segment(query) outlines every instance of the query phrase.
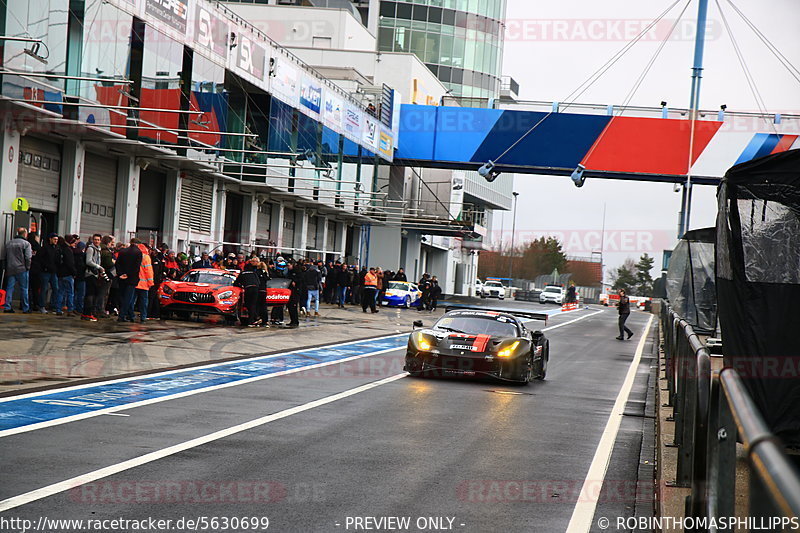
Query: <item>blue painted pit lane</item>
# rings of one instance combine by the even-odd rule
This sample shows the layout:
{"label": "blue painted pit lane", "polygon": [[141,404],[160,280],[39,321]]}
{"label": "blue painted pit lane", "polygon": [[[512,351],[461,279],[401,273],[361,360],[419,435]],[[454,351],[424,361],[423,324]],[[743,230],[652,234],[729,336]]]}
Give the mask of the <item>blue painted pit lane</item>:
{"label": "blue painted pit lane", "polygon": [[184,370],[168,371],[142,377],[121,379],[0,399],[0,437],[45,426],[68,421],[184,396],[221,387],[247,383],[270,376],[348,360],[357,357],[364,357],[406,347],[408,334],[400,334],[386,337],[299,350],[225,363],[213,364]]}

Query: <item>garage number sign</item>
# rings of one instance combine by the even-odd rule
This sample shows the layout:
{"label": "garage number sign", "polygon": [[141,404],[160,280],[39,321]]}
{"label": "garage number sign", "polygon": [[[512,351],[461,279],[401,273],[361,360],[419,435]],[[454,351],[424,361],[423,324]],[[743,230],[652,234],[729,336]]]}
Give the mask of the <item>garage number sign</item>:
{"label": "garage number sign", "polygon": [[29,211],[29,204],[28,200],[22,197],[18,197],[13,200],[13,205],[12,207],[14,211]]}

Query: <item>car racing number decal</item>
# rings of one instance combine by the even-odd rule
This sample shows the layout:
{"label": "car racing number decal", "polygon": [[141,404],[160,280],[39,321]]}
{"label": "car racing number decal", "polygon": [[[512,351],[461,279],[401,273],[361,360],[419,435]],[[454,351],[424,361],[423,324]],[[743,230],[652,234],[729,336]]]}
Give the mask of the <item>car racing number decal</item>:
{"label": "car racing number decal", "polygon": [[472,344],[457,344],[451,345],[451,349],[467,350],[477,352],[484,352],[491,336],[484,334],[480,334],[476,336],[465,334],[452,333],[449,337],[452,339],[462,339],[466,341],[472,341]]}

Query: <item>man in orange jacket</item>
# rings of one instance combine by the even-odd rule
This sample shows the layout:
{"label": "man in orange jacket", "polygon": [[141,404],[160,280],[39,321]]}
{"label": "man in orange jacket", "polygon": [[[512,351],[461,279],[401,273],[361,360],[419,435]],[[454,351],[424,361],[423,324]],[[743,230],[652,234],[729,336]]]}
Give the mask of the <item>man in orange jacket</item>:
{"label": "man in orange jacket", "polygon": [[139,281],[136,287],[136,294],[138,298],[138,303],[140,315],[140,322],[144,323],[147,319],[148,299],[148,294],[150,289],[154,284],[154,272],[149,251],[146,245],[139,243],[138,247],[142,254],[142,262],[139,271]]}
{"label": "man in orange jacket", "polygon": [[378,278],[374,267],[371,267],[366,275],[365,274],[362,301],[362,309],[365,314],[366,312],[367,306],[369,306],[372,313],[377,313],[376,304],[376,299],[378,287]]}

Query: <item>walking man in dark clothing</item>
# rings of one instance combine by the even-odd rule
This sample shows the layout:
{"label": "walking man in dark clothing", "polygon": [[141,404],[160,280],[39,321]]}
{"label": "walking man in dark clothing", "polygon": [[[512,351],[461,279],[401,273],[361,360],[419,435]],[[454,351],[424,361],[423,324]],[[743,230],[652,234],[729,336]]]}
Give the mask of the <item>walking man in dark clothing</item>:
{"label": "walking man in dark clothing", "polygon": [[627,339],[630,339],[634,333],[625,324],[630,314],[630,302],[624,289],[620,289],[618,293],[620,297],[618,306],[619,312],[619,336],[615,338],[618,340],[624,340],[624,334],[627,333]]}
{"label": "walking man in dark clothing", "polygon": [[143,258],[142,251],[138,248],[139,240],[134,238],[130,242],[130,246],[120,251],[115,265],[119,286],[121,293],[121,307],[118,320],[120,322],[134,322],[134,306],[136,294],[136,288],[139,282],[139,273]]}

